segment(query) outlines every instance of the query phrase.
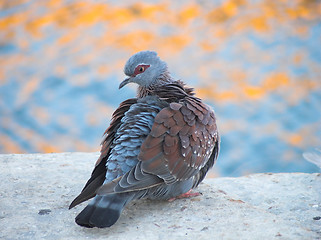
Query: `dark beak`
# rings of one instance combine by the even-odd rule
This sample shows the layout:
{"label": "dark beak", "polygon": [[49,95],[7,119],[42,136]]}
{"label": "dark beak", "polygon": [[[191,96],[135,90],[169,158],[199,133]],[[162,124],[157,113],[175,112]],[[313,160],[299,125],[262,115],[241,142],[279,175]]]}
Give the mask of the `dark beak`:
{"label": "dark beak", "polygon": [[125,80],[120,83],[119,88],[120,89],[126,85],[131,82],[132,78],[130,77],[128,78],[125,79]]}

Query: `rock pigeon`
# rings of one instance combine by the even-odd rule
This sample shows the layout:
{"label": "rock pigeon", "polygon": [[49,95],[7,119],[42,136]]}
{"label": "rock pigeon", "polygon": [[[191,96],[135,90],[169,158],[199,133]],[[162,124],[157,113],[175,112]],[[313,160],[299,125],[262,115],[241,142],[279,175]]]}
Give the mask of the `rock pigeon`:
{"label": "rock pigeon", "polygon": [[75,219],[76,223],[82,226],[103,228],[112,226],[118,219],[124,207],[132,200],[144,198],[160,200],[168,200],[179,196],[198,186],[218,157],[220,140],[213,110],[194,95],[193,89],[186,87],[182,81],[173,79],[170,74],[166,63],[159,58],[156,52],[150,51],[141,51],[130,57],[125,66],[124,72],[128,77],[120,84],[119,89],[130,83],[138,84],[137,97],[123,101],[112,116],[111,124],[105,132],[101,150],[101,154],[89,179],[82,191],[70,205],[69,209],[93,197],[93,199],[78,215]]}

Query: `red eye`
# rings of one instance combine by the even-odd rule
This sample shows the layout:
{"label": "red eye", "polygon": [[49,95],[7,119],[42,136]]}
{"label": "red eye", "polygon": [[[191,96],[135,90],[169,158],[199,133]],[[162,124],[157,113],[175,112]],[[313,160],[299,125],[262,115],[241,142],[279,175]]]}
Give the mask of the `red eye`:
{"label": "red eye", "polygon": [[135,76],[139,74],[144,72],[146,69],[150,67],[150,65],[146,65],[142,64],[140,65],[139,65],[136,67],[133,75]]}

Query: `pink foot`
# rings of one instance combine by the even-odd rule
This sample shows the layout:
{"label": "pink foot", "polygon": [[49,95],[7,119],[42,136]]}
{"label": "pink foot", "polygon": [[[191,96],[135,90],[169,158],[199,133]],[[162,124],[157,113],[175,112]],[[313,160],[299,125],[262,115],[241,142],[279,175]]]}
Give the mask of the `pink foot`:
{"label": "pink foot", "polygon": [[194,192],[193,194],[192,189],[190,190],[189,191],[178,196],[170,199],[167,201],[171,202],[175,201],[177,199],[187,198],[199,196],[202,194],[198,192]]}

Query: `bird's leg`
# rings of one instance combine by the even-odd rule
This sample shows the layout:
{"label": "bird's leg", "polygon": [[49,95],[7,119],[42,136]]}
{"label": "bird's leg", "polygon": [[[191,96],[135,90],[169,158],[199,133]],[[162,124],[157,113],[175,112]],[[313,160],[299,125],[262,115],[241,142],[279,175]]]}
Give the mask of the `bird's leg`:
{"label": "bird's leg", "polygon": [[178,196],[170,199],[167,201],[171,202],[175,201],[177,199],[187,198],[194,197],[202,195],[200,192],[192,192],[192,189],[189,190],[189,191]]}

